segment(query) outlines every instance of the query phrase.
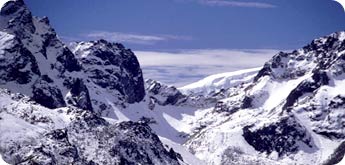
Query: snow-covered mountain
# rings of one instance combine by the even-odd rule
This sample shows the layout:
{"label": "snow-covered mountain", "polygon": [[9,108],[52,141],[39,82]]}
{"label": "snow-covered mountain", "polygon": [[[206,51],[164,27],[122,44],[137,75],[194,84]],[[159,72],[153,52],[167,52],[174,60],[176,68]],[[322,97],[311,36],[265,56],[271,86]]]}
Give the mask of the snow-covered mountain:
{"label": "snow-covered mountain", "polygon": [[261,68],[252,68],[254,69],[239,70],[239,71],[224,73],[212,75],[205,78],[194,83],[179,88],[180,91],[186,94],[203,95],[203,96],[208,95],[213,95],[226,90],[230,88],[251,82],[253,80],[257,73]]}
{"label": "snow-covered mountain", "polygon": [[[33,16],[22,0],[11,0],[4,3],[0,13],[0,74],[1,80],[0,85],[1,89],[0,106],[0,153],[4,161],[11,164],[179,164],[183,163],[182,157],[169,146],[163,144],[159,138],[149,126],[147,120],[126,121],[118,120],[119,115],[115,115],[114,109],[124,108],[129,104],[142,101],[145,95],[144,83],[140,66],[134,54],[120,44],[109,43],[103,40],[84,43],[78,45],[93,45],[89,47],[77,46],[74,53],[63,42],[61,42],[46,18],[41,19]],[[99,115],[112,117],[110,118],[103,118]],[[79,54],[79,50],[84,52]]]}
{"label": "snow-covered mountain", "polygon": [[19,94],[14,94],[6,90],[0,90],[1,103],[0,138],[1,153],[5,161],[12,164],[130,164],[134,163],[147,164],[179,164],[178,158],[181,157],[171,149],[167,150],[158,137],[146,123],[142,122],[132,122],[132,121],[117,123],[103,119],[91,112],[70,107],[65,107],[54,109],[49,109],[30,101],[26,96]]}
{"label": "snow-covered mountain", "polygon": [[288,53],[280,52],[267,62],[251,82],[236,94],[225,99],[221,100],[228,110],[220,112],[228,117],[215,113],[215,120],[204,119],[210,123],[185,144],[198,157],[210,164],[227,164],[231,163],[250,164],[256,163],[263,164],[320,164],[326,161],[341,143],[344,139],[345,131],[345,113],[343,109],[344,98],[345,44],[344,40],[345,32],[338,32],[315,40],[310,44],[301,49]]}
{"label": "snow-covered mountain", "polygon": [[22,0],[7,0],[0,12],[0,160],[12,164],[186,164],[194,165],[211,164],[332,164],[340,162],[345,153],[344,147],[345,135],[345,88],[345,32],[338,32],[315,40],[307,46],[290,53],[281,52],[276,55],[262,67],[234,72],[213,75],[181,88],[177,88],[149,79],[145,80],[135,54],[121,44],[102,40],[72,43],[67,46],[60,40],[46,18],[33,17]]}

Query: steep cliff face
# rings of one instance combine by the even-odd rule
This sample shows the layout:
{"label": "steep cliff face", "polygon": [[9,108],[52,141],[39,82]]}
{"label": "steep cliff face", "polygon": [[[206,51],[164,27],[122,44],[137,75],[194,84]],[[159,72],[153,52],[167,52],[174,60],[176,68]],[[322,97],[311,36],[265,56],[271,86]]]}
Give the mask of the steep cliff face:
{"label": "steep cliff face", "polygon": [[121,109],[125,109],[130,104],[141,102],[145,96],[145,90],[142,72],[138,61],[135,55],[130,49],[126,49],[122,44],[116,43],[111,43],[104,40],[99,40],[97,41],[71,43],[69,46],[73,53],[74,53],[82,68],[79,74],[79,79],[84,83],[88,90],[92,107],[94,111],[103,116],[114,117],[114,107],[117,107]]}
{"label": "steep cliff face", "polygon": [[116,90],[123,95],[125,100],[129,103],[141,102],[145,95],[144,83],[143,78],[142,72],[138,61],[136,57],[132,51],[125,48],[122,44],[116,43],[111,43],[104,40],[99,40],[97,41],[74,43],[73,42],[70,46],[73,51],[78,59],[81,63],[84,71],[88,79],[100,87],[109,90],[107,91]]}

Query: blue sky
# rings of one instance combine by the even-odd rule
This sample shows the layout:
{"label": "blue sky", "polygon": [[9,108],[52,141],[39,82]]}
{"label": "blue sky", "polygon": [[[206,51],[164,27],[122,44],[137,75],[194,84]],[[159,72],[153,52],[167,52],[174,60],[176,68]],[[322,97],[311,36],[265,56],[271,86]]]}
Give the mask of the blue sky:
{"label": "blue sky", "polygon": [[[255,48],[292,49],[300,47],[317,37],[345,29],[345,13],[339,4],[331,0],[239,0],[235,1],[217,0],[210,1],[200,0],[72,0],[26,0],[27,4],[34,14],[40,16],[48,16],[59,34],[68,39],[78,39],[84,37],[93,32],[106,32],[106,36],[114,32],[118,34],[131,34],[141,36],[156,36],[143,42],[135,38],[126,44],[130,47],[139,50],[202,49],[217,49],[221,48],[232,49],[250,49]],[[207,2],[242,2],[242,5],[234,5],[223,3],[216,4]],[[264,5],[244,5],[249,2]]]}
{"label": "blue sky", "polygon": [[[164,66],[158,65],[162,61],[157,61],[157,65],[148,65],[144,61],[149,61],[147,52],[163,52],[162,55],[168,56],[180,54],[185,55],[185,50],[204,50],[201,54],[213,52],[208,50],[221,50],[227,58],[219,61],[229,61],[229,67],[217,67],[208,73],[192,72],[190,76],[195,80],[205,75],[221,72],[231,71],[246,68],[260,66],[273,55],[279,50],[290,50],[299,48],[305,45],[315,38],[329,34],[336,31],[345,30],[345,14],[343,8],[337,3],[331,0],[239,0],[235,1],[229,0],[48,0],[25,0],[34,15],[41,16],[48,16],[52,24],[62,39],[66,41],[85,40],[92,40],[100,38],[124,43],[128,47],[136,51],[143,67],[152,68],[157,67],[159,72]],[[238,62],[250,59],[240,59],[234,60],[232,54],[236,50],[265,50],[270,53],[265,55],[255,64],[238,66]],[[165,82],[173,84],[181,84],[180,82],[165,80]],[[167,63],[168,71],[176,63]],[[193,68],[193,66],[185,64],[185,68]],[[185,74],[178,77],[186,78]],[[212,53],[206,56],[212,58]],[[164,52],[170,52],[175,54],[168,54]],[[254,51],[254,55],[259,55]],[[215,66],[217,64],[209,64]]]}

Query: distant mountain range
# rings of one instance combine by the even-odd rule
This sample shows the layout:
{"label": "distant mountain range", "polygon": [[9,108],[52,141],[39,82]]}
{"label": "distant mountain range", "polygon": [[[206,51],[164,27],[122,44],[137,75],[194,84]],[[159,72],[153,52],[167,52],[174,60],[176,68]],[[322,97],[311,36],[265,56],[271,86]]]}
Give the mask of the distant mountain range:
{"label": "distant mountain range", "polygon": [[151,79],[144,79],[139,62],[133,52],[121,44],[101,40],[66,44],[61,41],[47,18],[34,17],[22,0],[8,0],[3,4],[0,13],[0,164],[163,164],[188,164],[192,165],[211,164],[335,164],[340,162],[345,155],[345,32],[338,32],[314,40],[307,46],[289,53],[280,52],[271,58],[263,67],[209,76],[202,80],[180,88],[176,88]]}

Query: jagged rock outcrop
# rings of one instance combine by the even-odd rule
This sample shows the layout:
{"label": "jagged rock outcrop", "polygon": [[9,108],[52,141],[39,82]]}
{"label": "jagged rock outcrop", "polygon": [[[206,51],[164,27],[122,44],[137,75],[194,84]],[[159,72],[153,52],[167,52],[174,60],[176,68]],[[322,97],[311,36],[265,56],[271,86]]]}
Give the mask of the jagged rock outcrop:
{"label": "jagged rock outcrop", "polygon": [[[68,89],[62,82],[67,81],[73,77],[72,72],[80,71],[81,68],[73,53],[58,39],[54,29],[50,26],[47,18],[40,19],[32,16],[31,12],[27,8],[22,0],[14,0],[6,2],[1,10],[0,17],[1,21],[0,26],[0,32],[2,45],[0,54],[4,57],[1,63],[1,69],[0,73],[2,78],[1,87],[9,89],[14,92],[19,92],[29,96],[34,100],[46,107],[51,108],[66,106],[64,98]],[[54,79],[61,79],[57,81]]]}
{"label": "jagged rock outcrop", "polygon": [[154,102],[158,103],[160,105],[171,105],[182,104],[188,100],[187,96],[182,94],[178,89],[173,86],[168,86],[151,79],[147,79],[149,80],[146,80],[147,88],[148,93],[153,95],[150,98],[154,100]]}
{"label": "jagged rock outcrop", "polygon": [[211,107],[216,104],[217,100],[217,98],[213,97],[205,97],[202,95],[196,95],[190,94],[188,95],[184,94],[174,86],[169,86],[157,81],[151,79],[147,79],[145,82],[146,84],[146,88],[147,94],[149,98],[149,107],[152,111],[153,110],[156,104],[163,106],[169,105],[178,106],[190,106],[203,108],[207,107]]}
{"label": "jagged rock outcrop", "polygon": [[93,110],[89,93],[87,86],[85,85],[82,79],[77,78],[72,84],[70,87],[70,91],[68,95],[67,93],[66,99],[68,104],[78,107],[82,109],[89,110]]}
{"label": "jagged rock outcrop", "polygon": [[46,75],[42,75],[39,79],[37,79],[32,88],[32,99],[38,103],[46,107],[51,108],[57,108],[66,106],[63,96],[59,88],[55,85],[53,80]]}
{"label": "jagged rock outcrop", "polygon": [[3,159],[14,164],[114,164],[180,164],[178,158],[166,149],[158,137],[146,123],[141,123],[129,121],[116,124],[111,124],[102,118],[90,111],[67,107],[51,110],[36,104],[26,97],[21,95],[13,94],[6,90],[0,89],[0,99],[8,102],[0,102],[0,126],[0,140],[0,149]]}
{"label": "jagged rock outcrop", "polygon": [[[74,44],[79,46],[76,46],[74,51],[76,55],[65,45],[59,40],[55,31],[50,25],[47,17],[40,19],[33,16],[22,0],[13,0],[8,2],[2,7],[0,18],[1,18],[0,31],[2,45],[0,54],[7,60],[0,60],[0,65],[1,87],[9,89],[15,92],[19,92],[29,96],[39,103],[50,108],[55,108],[70,105],[76,106],[83,109],[92,110],[101,113],[106,109],[104,106],[108,101],[96,98],[100,90],[105,90],[112,94],[113,98],[108,98],[118,105],[124,105],[130,103],[140,102],[145,97],[145,91],[143,78],[141,69],[137,59],[133,52],[122,45],[108,42],[103,40]],[[82,88],[83,92],[75,90],[75,86]],[[47,76],[51,81],[46,81]],[[84,96],[75,96],[80,94]],[[95,104],[94,108],[91,104]]]}
{"label": "jagged rock outcrop", "polygon": [[275,123],[270,123],[269,125],[256,129],[254,125],[247,126],[243,127],[243,136],[247,143],[254,147],[256,151],[264,152],[270,154],[273,152],[277,152],[278,156],[282,156],[293,153],[301,149],[309,148],[310,149],[316,148],[314,143],[310,135],[303,126],[296,121],[293,117],[289,116],[290,117],[283,118],[279,121]]}
{"label": "jagged rock outcrop", "polygon": [[100,40],[96,41],[75,43],[70,46],[73,51],[81,63],[84,71],[89,80],[100,87],[109,90],[116,90],[120,92],[125,98],[128,103],[140,102],[145,96],[145,91],[143,77],[141,69],[138,61],[135,55],[130,49],[126,49],[122,44],[116,43],[111,43],[104,40]]}
{"label": "jagged rock outcrop", "polygon": [[26,84],[30,82],[35,80],[40,74],[37,63],[33,54],[24,47],[20,41],[15,36],[5,32],[0,32],[0,41],[1,53],[2,57],[0,60],[0,70],[1,84],[5,84],[8,82],[14,82],[20,84]]}

